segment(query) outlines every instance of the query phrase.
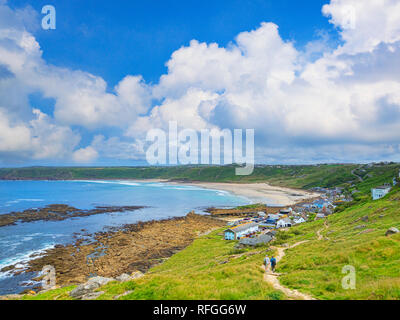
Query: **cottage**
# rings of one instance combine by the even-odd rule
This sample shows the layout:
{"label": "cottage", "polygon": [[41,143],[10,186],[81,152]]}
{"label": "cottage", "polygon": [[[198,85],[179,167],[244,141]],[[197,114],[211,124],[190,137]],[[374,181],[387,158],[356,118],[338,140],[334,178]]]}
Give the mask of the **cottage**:
{"label": "cottage", "polygon": [[292,225],[292,221],[288,218],[283,218],[285,219],[280,219],[277,223],[277,228],[282,228],[291,227]]}
{"label": "cottage", "polygon": [[250,223],[242,224],[232,228],[225,230],[224,235],[225,233],[225,240],[237,240],[250,234],[258,231],[259,226],[257,223],[251,222]]}
{"label": "cottage", "polygon": [[375,188],[371,190],[372,194],[373,201],[374,200],[378,200],[384,197],[385,196],[390,192],[391,188],[389,185],[385,185],[383,186],[382,186]]}

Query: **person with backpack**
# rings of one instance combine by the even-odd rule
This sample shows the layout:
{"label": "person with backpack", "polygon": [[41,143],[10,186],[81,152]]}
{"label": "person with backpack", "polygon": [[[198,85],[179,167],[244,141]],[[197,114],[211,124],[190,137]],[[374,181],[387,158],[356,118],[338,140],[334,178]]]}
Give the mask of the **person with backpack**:
{"label": "person with backpack", "polygon": [[270,264],[270,260],[267,254],[264,259],[265,272],[267,272]]}
{"label": "person with backpack", "polygon": [[270,258],[271,268],[272,272],[275,272],[276,265],[277,261],[275,257],[273,255],[271,259]]}

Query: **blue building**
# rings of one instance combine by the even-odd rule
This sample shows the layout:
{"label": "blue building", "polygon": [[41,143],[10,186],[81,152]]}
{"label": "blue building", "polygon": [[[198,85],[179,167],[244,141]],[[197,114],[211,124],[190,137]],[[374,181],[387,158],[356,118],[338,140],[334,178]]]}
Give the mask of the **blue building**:
{"label": "blue building", "polygon": [[224,235],[225,240],[237,240],[248,235],[258,231],[259,226],[257,223],[251,222],[250,223],[242,224],[232,228],[225,230]]}

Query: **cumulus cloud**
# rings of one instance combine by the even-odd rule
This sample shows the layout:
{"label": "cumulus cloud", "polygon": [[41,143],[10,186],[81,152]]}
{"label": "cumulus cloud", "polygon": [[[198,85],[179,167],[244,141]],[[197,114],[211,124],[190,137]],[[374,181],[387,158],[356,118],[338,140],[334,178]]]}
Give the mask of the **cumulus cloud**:
{"label": "cumulus cloud", "polygon": [[[27,159],[62,158],[88,163],[100,158],[137,159],[144,156],[144,139],[148,130],[156,128],[167,129],[169,121],[177,121],[180,128],[202,129],[251,128],[256,130],[256,157],[258,162],[326,162],[375,160],[384,157],[399,160],[400,115],[400,4],[397,0],[332,0],[322,7],[322,13],[337,29],[343,41],[335,48],[329,44],[325,34],[302,49],[296,49],[292,43],[281,38],[277,24],[264,22],[254,30],[242,32],[227,46],[193,40],[189,44],[173,52],[167,64],[168,72],[154,85],[147,84],[140,75],[127,75],[110,91],[105,80],[90,73],[51,66],[43,59],[40,46],[29,30],[26,10],[14,12],[0,1],[0,114],[0,133],[5,132],[0,140],[1,155],[18,155]],[[32,110],[27,96],[38,91],[46,98],[54,99],[54,116],[47,115],[38,110]],[[80,146],[80,135],[72,130],[74,125],[94,136],[89,146]],[[120,134],[106,135],[104,128],[113,128]]]}
{"label": "cumulus cloud", "polygon": [[74,152],[73,155],[73,160],[78,163],[90,163],[97,159],[98,155],[98,153],[93,147],[89,146],[88,147],[79,149]]}

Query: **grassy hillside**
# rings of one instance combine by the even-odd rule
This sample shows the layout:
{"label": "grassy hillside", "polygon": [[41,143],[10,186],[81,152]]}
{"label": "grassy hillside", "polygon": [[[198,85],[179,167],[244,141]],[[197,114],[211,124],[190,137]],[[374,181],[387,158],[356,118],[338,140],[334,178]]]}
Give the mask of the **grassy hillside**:
{"label": "grassy hillside", "polygon": [[[277,272],[281,273],[280,281],[285,286],[313,296],[319,299],[400,299],[400,233],[388,237],[384,235],[390,227],[400,228],[400,187],[396,189],[383,199],[378,201],[367,201],[330,216],[327,220],[327,228],[322,220],[308,223],[292,228],[286,232],[280,232],[274,245],[279,247],[284,243],[291,245],[305,240],[309,241],[286,251],[286,255],[278,265]],[[155,267],[142,279],[125,283],[111,283],[100,289],[106,293],[98,299],[110,299],[123,293],[131,292],[119,299],[283,299],[287,298],[282,292],[274,290],[269,284],[262,281],[263,273],[260,267],[267,247],[239,251],[234,249],[235,242],[222,241],[221,229],[198,239],[190,246],[181,252],[173,256],[163,264]],[[346,290],[342,288],[342,268],[347,265],[355,266],[356,274],[356,290]],[[68,294],[72,287],[56,290],[36,296],[26,296],[25,299],[69,299]],[[318,234],[323,237],[320,241]]]}
{"label": "grassy hillside", "polygon": [[297,188],[309,188],[318,186],[329,187],[346,184],[357,178],[350,172],[358,167],[356,165],[320,165],[316,166],[257,166],[251,176],[235,176],[235,166],[189,166],[167,167],[106,167],[88,168],[62,167],[58,168],[46,167],[35,167],[14,169],[6,168],[0,169],[0,179],[56,179],[61,180],[66,179],[164,179],[198,181],[223,182],[268,182],[275,185],[292,187]]}
{"label": "grassy hillside", "polygon": [[[119,299],[162,299],[180,299],[184,300],[193,299],[234,299],[257,299],[270,300],[285,299],[284,295],[279,291],[274,290],[270,285],[262,281],[263,272],[260,268],[266,247],[250,251],[238,251],[234,249],[235,242],[222,241],[222,228],[198,239],[189,247],[173,256],[164,263],[151,269],[145,277],[134,282],[121,283],[113,282],[99,290],[106,292],[98,299],[110,299],[126,292],[133,292]],[[25,299],[69,299],[68,293],[74,287],[67,287],[35,296],[26,296]]]}
{"label": "grassy hillside", "polygon": [[[391,226],[400,229],[400,191],[397,189],[384,199],[374,202],[368,201],[347,209],[328,218],[328,228],[323,227],[323,221],[319,221],[302,225],[290,230],[300,235],[290,237],[287,241],[293,243],[306,239],[311,241],[288,251],[278,270],[284,274],[280,279],[283,284],[322,299],[400,299],[400,233],[386,238],[385,233]],[[341,269],[346,265],[353,265],[356,269],[356,290],[344,290],[341,285],[341,280],[344,276]],[[320,241],[316,239],[316,231],[323,229],[321,233],[325,239]]]}

